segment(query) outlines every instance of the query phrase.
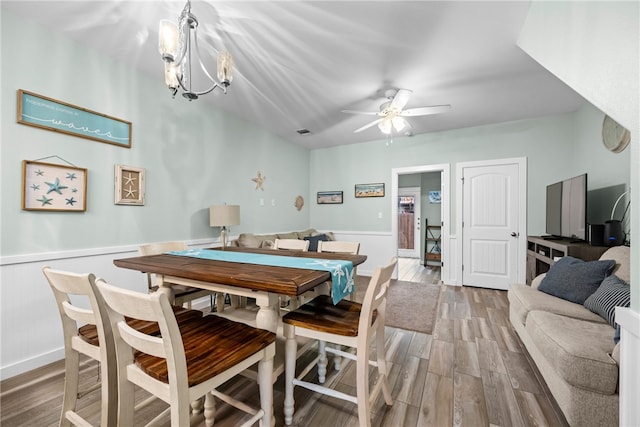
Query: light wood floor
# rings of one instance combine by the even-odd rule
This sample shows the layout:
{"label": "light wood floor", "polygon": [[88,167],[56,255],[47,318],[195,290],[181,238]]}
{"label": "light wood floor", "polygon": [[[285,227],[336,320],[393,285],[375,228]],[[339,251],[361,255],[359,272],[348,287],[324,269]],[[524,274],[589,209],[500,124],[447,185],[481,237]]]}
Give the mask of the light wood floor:
{"label": "light wood floor", "polygon": [[[388,358],[391,362],[390,379],[394,404],[388,408],[380,397],[373,407],[372,426],[398,427],[451,426],[566,426],[566,421],[558,416],[543,384],[539,382],[508,320],[508,303],[505,292],[475,288],[442,286],[439,297],[437,321],[432,335],[391,328],[387,328]],[[4,381],[0,384],[1,426],[55,426],[58,422],[63,382],[62,363],[56,363]],[[296,388],[294,426],[311,426],[349,427],[358,425],[357,412],[354,405]],[[440,269],[422,267],[417,260],[401,260],[400,279],[434,283],[440,283]],[[245,397],[250,404],[257,404],[257,385],[244,378],[237,378],[224,386],[236,395]],[[339,372],[333,372],[327,379],[343,391],[353,392],[355,385],[355,365],[351,365]],[[274,384],[274,408],[277,426],[283,426],[283,383],[281,378]],[[159,401],[136,413],[136,425],[144,425],[167,406]],[[96,421],[100,395],[98,391],[83,397],[81,413],[94,414],[92,419]],[[215,425],[225,427],[239,425],[235,413],[220,404]],[[86,386],[97,382],[98,365],[90,360],[83,365],[82,383]],[[204,426],[202,415],[192,416],[192,426]],[[136,398],[142,400],[147,393],[138,390]]]}

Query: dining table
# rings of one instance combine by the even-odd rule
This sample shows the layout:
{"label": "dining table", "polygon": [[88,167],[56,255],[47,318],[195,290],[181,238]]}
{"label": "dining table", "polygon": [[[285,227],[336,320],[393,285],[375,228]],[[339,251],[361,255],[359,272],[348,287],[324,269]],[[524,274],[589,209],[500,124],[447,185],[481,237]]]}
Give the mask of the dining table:
{"label": "dining table", "polygon": [[[276,332],[280,317],[279,296],[297,297],[333,279],[331,272],[321,269],[297,268],[278,265],[266,265],[247,262],[236,262],[163,253],[155,255],[141,256],[114,260],[114,264],[118,267],[154,274],[159,291],[165,292],[171,296],[171,284],[183,285],[244,297],[255,298],[258,309],[255,319],[255,325],[260,328]],[[212,251],[220,251],[317,259],[320,265],[322,260],[339,261],[350,261],[354,267],[366,262],[367,256],[340,253],[314,252],[235,247],[205,249]]]}

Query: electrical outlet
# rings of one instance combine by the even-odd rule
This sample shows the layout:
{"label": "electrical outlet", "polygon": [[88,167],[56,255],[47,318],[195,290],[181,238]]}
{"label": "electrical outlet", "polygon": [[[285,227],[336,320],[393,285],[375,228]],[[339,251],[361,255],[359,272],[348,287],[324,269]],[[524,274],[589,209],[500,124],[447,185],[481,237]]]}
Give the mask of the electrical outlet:
{"label": "electrical outlet", "polygon": [[264,206],[265,204],[265,202],[263,198],[260,198],[259,203],[260,206]]}

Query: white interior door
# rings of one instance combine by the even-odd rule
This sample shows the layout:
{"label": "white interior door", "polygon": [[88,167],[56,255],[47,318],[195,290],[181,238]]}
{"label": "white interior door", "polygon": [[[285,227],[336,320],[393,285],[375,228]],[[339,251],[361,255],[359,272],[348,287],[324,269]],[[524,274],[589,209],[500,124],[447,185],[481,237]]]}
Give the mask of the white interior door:
{"label": "white interior door", "polygon": [[411,188],[400,188],[398,194],[398,256],[412,258],[420,258],[420,247],[421,233],[420,229],[421,215],[420,208],[421,206],[420,187],[413,187]]}
{"label": "white interior door", "polygon": [[509,162],[499,161],[490,164],[462,167],[462,284],[465,285],[507,290],[512,284],[522,280],[525,268],[524,252],[521,242],[526,241],[526,216],[523,200],[526,200],[526,183],[522,182],[526,176],[521,169],[526,167],[523,161]]}

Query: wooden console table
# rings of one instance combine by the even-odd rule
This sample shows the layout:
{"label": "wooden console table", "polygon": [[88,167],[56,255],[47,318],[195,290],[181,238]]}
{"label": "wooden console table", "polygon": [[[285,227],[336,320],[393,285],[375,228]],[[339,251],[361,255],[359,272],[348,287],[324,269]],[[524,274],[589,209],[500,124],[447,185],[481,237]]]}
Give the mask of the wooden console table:
{"label": "wooden console table", "polygon": [[538,275],[547,272],[556,259],[565,256],[570,256],[587,261],[597,260],[609,248],[604,246],[592,246],[585,242],[574,243],[569,239],[548,240],[538,236],[528,236],[527,241],[527,260],[526,281],[529,286],[532,280]]}

